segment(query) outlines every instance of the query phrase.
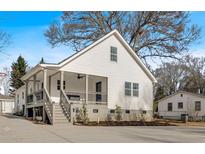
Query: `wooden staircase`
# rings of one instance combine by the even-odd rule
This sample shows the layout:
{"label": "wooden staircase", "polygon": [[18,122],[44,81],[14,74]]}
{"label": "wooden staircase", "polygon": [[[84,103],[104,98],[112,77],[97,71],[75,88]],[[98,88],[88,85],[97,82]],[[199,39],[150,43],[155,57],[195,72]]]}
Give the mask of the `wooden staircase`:
{"label": "wooden staircase", "polygon": [[56,124],[64,124],[69,122],[67,118],[64,113],[63,109],[62,108],[59,104],[54,104],[54,106],[53,113],[54,111],[53,116],[53,122],[54,126]]}
{"label": "wooden staircase", "polygon": [[44,89],[45,96],[45,101],[44,105],[47,116],[49,120],[52,125],[61,124],[66,124],[70,123],[70,105],[66,95],[65,95],[64,91],[61,90],[60,101],[60,103],[59,104],[52,102],[48,93],[46,89]]}

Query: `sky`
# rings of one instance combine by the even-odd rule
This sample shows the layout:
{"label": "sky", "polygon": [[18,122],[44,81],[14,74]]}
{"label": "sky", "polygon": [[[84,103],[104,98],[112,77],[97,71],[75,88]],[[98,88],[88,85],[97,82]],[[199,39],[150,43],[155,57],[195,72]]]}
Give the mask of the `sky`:
{"label": "sky", "polygon": [[0,68],[6,66],[10,65],[12,62],[16,60],[19,55],[22,55],[26,60],[30,66],[35,66],[40,60],[42,56],[46,62],[56,63],[72,54],[72,50],[67,47],[63,46],[54,48],[51,47],[45,38],[44,33],[50,24],[54,22],[59,20],[62,13],[60,12],[0,12],[0,30],[4,31],[11,35],[11,42],[8,47],[4,49],[3,53],[0,52]]}
{"label": "sky", "polygon": [[[27,61],[30,66],[35,66],[40,60],[42,56],[44,58],[45,62],[56,63],[64,59],[74,53],[69,47],[64,46],[52,48],[47,41],[44,35],[44,33],[50,24],[54,22],[59,20],[62,12],[0,12],[0,30],[4,31],[11,35],[11,41],[12,41],[10,45],[4,49],[3,53],[0,52],[0,69],[5,66],[10,67],[11,63],[16,60],[19,55],[22,55]],[[202,29],[202,33],[201,37],[200,42],[192,46],[191,51],[195,57],[205,56],[205,12],[190,12],[190,17],[191,23],[199,25]]]}

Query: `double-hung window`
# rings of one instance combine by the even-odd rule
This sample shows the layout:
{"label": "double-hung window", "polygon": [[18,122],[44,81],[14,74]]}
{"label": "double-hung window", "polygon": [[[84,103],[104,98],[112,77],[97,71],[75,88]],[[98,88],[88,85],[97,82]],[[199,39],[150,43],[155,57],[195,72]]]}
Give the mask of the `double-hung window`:
{"label": "double-hung window", "polygon": [[24,92],[22,92],[22,99],[24,99]]}
{"label": "double-hung window", "polygon": [[111,47],[110,53],[111,51],[110,55],[111,61],[117,62],[117,48],[115,47]]}
{"label": "double-hung window", "polygon": [[133,96],[134,96],[138,97],[139,95],[139,84],[137,83],[133,83]]}
{"label": "double-hung window", "polygon": [[125,82],[125,95],[127,96],[131,96],[131,82]]}
{"label": "double-hung window", "polygon": [[60,90],[60,80],[57,80],[57,90]]}
{"label": "double-hung window", "polygon": [[201,102],[199,101],[195,101],[195,111],[201,111]]}
{"label": "double-hung window", "polygon": [[183,109],[183,102],[178,102],[178,109]]}
{"label": "double-hung window", "polygon": [[[61,84],[59,79],[58,81],[57,79],[57,90],[60,90],[60,84]],[[66,84],[65,80],[64,82],[63,80],[63,88],[65,91]]]}
{"label": "double-hung window", "polygon": [[172,111],[172,103],[168,103],[168,111]]}

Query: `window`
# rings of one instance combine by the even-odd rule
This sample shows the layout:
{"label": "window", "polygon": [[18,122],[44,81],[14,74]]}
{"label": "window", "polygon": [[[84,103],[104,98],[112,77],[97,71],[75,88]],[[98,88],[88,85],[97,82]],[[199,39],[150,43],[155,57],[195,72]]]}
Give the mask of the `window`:
{"label": "window", "polygon": [[57,90],[60,90],[60,80],[57,80]]}
{"label": "window", "polygon": [[125,95],[127,96],[131,96],[131,82],[125,82]]}
{"label": "window", "polygon": [[98,113],[98,109],[93,109],[93,113]]}
{"label": "window", "polygon": [[183,94],[179,95],[182,97],[183,97]]}
{"label": "window", "polygon": [[19,104],[19,95],[17,95],[17,104]]}
{"label": "window", "polygon": [[66,81],[63,81],[63,89],[65,90],[66,85]]}
{"label": "window", "polygon": [[110,113],[115,113],[115,110],[111,109],[113,110],[110,110]]}
{"label": "window", "polygon": [[168,111],[172,111],[172,103],[168,103]]}
{"label": "window", "polygon": [[111,47],[111,58],[110,56],[111,60],[112,61],[117,62],[117,48],[115,47]]}
{"label": "window", "polygon": [[101,102],[102,101],[102,97],[101,93],[102,89],[102,82],[97,82],[96,85],[96,102]]}
{"label": "window", "polygon": [[195,111],[201,111],[201,102],[200,101],[196,101],[195,104]]}
{"label": "window", "polygon": [[24,92],[22,92],[22,99],[24,99]]}
{"label": "window", "polygon": [[130,114],[130,110],[125,110],[126,115],[127,114]]}
{"label": "window", "polygon": [[178,109],[183,109],[183,102],[178,102]]}
{"label": "window", "polygon": [[97,82],[96,85],[96,92],[98,93],[99,92],[100,93],[102,89],[102,82]]}
{"label": "window", "polygon": [[44,87],[44,85],[42,81],[41,88],[42,90]]}
{"label": "window", "polygon": [[137,96],[138,98],[139,94],[139,84],[137,83],[133,83],[133,96]]}
{"label": "window", "polygon": [[[57,79],[57,90],[60,90],[60,84],[61,84],[59,79],[58,81]],[[63,89],[65,90],[66,85],[66,81],[63,81]]]}

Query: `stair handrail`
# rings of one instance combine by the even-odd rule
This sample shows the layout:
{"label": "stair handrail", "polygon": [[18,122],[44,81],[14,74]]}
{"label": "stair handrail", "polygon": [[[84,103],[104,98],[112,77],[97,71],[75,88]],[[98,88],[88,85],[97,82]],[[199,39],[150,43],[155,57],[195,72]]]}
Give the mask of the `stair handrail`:
{"label": "stair handrail", "polygon": [[51,122],[52,125],[53,123],[53,104],[48,92],[47,89],[44,88],[43,91],[44,89],[45,99],[45,105],[48,105],[50,111],[50,115],[49,113],[47,109],[47,107],[45,111],[46,111],[50,122]]}
{"label": "stair handrail", "polygon": [[[63,113],[65,113],[68,120],[70,121],[70,117],[71,119],[70,114],[70,103],[67,97],[65,92],[63,92],[65,91],[61,89],[60,92],[60,105],[65,107],[63,109],[67,111]],[[69,106],[69,107],[65,104],[67,103]]]}

